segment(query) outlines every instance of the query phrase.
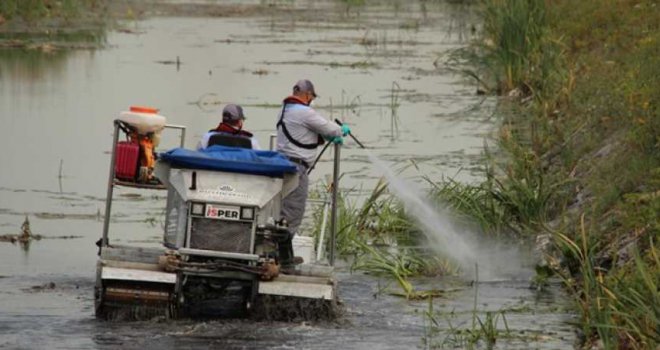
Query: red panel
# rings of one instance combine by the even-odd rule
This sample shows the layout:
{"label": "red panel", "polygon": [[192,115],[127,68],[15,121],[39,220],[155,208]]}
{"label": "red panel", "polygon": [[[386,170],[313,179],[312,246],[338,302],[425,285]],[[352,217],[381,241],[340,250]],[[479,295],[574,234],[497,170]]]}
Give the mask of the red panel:
{"label": "red panel", "polygon": [[115,175],[117,178],[125,180],[134,180],[138,169],[139,149],[139,144],[131,142],[121,141],[117,144],[116,152]]}

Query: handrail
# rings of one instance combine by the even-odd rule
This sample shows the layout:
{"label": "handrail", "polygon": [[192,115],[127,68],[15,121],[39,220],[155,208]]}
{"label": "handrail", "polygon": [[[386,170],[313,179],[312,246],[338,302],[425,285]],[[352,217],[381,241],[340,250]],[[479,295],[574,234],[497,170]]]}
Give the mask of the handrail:
{"label": "handrail", "polygon": [[[105,212],[101,244],[101,249],[108,246],[109,242],[108,238],[113,194],[114,187],[115,185],[147,189],[165,189],[164,186],[131,183],[129,182],[117,180],[115,177],[116,151],[119,138],[120,125],[121,121],[116,118],[113,122],[114,127],[109,174],[107,185],[107,189],[105,205]],[[163,127],[173,129],[177,129],[181,131],[180,142],[180,146],[184,147],[185,143],[186,127],[182,125],[167,124]]]}
{"label": "handrail", "polygon": [[180,146],[182,149],[185,145],[186,127],[182,125],[168,124],[167,125],[166,123],[165,128],[177,129],[181,130],[180,142]]}

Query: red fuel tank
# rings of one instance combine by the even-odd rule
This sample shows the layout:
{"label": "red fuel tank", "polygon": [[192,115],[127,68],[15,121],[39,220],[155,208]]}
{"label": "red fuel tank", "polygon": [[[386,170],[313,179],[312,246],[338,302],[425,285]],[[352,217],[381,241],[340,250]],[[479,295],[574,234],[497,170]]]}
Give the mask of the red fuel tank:
{"label": "red fuel tank", "polygon": [[134,181],[137,173],[139,156],[139,145],[136,143],[125,141],[121,141],[117,143],[115,169],[115,176],[120,179]]}

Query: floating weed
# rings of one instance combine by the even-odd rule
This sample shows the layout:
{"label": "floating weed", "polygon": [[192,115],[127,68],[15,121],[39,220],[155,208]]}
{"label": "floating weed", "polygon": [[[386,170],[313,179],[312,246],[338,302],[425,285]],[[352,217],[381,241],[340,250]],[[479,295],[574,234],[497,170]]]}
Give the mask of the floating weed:
{"label": "floating weed", "polygon": [[408,278],[412,276],[418,276],[429,270],[437,270],[437,267],[431,265],[433,260],[428,260],[412,253],[410,249],[392,248],[387,251],[381,250],[362,242],[355,242],[361,249],[363,253],[353,262],[352,270],[359,270],[378,275],[385,275],[394,279],[398,284],[402,292],[390,292],[390,294],[404,297],[410,300],[415,300],[432,298],[441,296],[447,291],[438,289],[421,291],[416,290]]}

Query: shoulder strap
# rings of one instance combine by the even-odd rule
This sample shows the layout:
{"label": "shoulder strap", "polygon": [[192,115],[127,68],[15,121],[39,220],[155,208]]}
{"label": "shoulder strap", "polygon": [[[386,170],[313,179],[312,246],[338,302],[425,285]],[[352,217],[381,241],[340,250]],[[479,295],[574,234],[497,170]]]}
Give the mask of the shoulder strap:
{"label": "shoulder strap", "polygon": [[298,147],[306,149],[315,149],[319,146],[318,145],[317,143],[309,144],[304,144],[293,138],[286,127],[285,123],[284,122],[284,114],[287,104],[288,103],[284,103],[278,123],[275,125],[278,127],[282,126],[282,130],[286,138],[292,143]]}

